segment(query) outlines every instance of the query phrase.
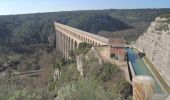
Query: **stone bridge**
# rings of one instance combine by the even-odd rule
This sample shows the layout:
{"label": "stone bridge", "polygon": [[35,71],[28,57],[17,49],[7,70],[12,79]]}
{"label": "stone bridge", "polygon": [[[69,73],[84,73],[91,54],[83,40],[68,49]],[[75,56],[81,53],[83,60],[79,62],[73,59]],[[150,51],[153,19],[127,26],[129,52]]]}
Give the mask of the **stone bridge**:
{"label": "stone bridge", "polygon": [[56,33],[56,47],[58,51],[62,54],[65,59],[68,59],[68,56],[70,51],[74,51],[75,48],[79,48],[78,47],[81,42],[85,42],[91,44],[95,45],[93,46],[108,45],[109,43],[109,39],[107,38],[105,38],[101,36],[95,35],[91,33],[80,30],[72,27],[68,26],[55,22],[54,22]]}

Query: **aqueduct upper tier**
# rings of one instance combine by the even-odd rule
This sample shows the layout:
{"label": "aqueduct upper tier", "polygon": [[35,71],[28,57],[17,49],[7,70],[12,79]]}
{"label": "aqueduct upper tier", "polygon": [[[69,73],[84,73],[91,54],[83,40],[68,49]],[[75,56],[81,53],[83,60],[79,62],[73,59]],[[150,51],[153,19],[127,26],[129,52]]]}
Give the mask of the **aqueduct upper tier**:
{"label": "aqueduct upper tier", "polygon": [[54,22],[56,33],[56,44],[57,50],[61,52],[63,55],[63,57],[67,59],[68,57],[69,52],[74,50],[74,49],[78,47],[79,43],[84,42],[91,44],[95,45],[93,46],[108,45],[109,43],[109,39],[107,38],[103,38],[105,37],[100,36],[87,32],[81,30],[68,26],[55,22]]}

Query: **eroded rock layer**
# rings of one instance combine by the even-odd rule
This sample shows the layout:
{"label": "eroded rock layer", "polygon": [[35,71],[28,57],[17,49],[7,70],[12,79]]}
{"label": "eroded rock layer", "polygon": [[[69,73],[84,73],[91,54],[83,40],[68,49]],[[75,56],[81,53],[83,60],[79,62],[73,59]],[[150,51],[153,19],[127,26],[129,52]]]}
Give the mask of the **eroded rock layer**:
{"label": "eroded rock layer", "polygon": [[155,66],[158,71],[162,76],[165,80],[168,85],[170,86],[170,14],[168,17],[167,15],[165,16],[157,17],[154,22],[152,22],[150,26],[146,32],[141,36],[139,38],[136,43],[136,47],[143,52],[147,54],[146,55],[149,59]]}

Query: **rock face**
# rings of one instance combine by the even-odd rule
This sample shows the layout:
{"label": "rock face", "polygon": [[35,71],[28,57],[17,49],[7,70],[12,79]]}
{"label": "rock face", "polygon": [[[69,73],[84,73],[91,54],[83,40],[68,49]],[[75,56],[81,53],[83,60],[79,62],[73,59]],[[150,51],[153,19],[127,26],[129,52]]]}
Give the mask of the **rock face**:
{"label": "rock face", "polygon": [[60,77],[61,71],[57,68],[56,67],[53,75],[53,80],[55,81],[59,79]]}
{"label": "rock face", "polygon": [[86,59],[89,60],[96,60],[99,65],[102,65],[103,62],[102,59],[99,54],[95,48],[96,47],[92,47],[87,53],[86,55]]}
{"label": "rock face", "polygon": [[154,83],[154,79],[153,81],[152,77],[146,76],[137,76],[133,78],[133,83],[132,81],[133,89],[133,100],[153,100],[152,97],[153,97]]}
{"label": "rock face", "polygon": [[84,74],[83,71],[83,67],[85,67],[84,63],[86,60],[95,61],[98,65],[102,65],[103,63],[103,61],[100,55],[99,56],[99,52],[95,49],[97,48],[95,47],[92,46],[92,47],[85,55],[83,54],[76,55],[77,70],[79,71],[81,76],[85,75]]}
{"label": "rock face", "polygon": [[168,85],[170,86],[170,15],[169,17],[165,16],[167,17],[157,17],[155,21],[151,23],[150,27],[148,28],[147,32],[146,32],[141,36],[139,38],[136,43],[136,45],[137,49],[145,53],[146,53],[146,55],[149,59],[155,66],[156,68],[160,73],[165,80]]}
{"label": "rock face", "polygon": [[83,63],[84,55],[82,54],[78,55],[76,55],[77,68],[77,69],[80,73],[81,76],[83,76]]}

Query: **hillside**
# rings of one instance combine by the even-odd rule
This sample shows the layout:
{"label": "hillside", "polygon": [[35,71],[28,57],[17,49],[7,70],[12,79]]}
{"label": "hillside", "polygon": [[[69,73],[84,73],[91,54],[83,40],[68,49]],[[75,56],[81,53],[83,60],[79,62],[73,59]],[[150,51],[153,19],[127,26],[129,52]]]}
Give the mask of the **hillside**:
{"label": "hillside", "polygon": [[[43,43],[48,43],[48,36],[52,35],[54,33],[54,29],[53,22],[56,21],[65,24],[96,34],[101,31],[106,31],[106,36],[112,36],[112,32],[117,31],[119,31],[129,29],[136,29],[136,31],[129,34],[128,36],[126,33],[126,39],[128,39],[134,37],[133,41],[136,37],[136,32],[139,33],[138,36],[146,30],[151,21],[153,21],[155,17],[156,17],[161,14],[168,13],[170,13],[170,9],[136,9],[128,10],[124,9],[120,10],[110,9],[112,10],[108,10],[86,11],[76,11],[62,12],[44,13],[32,14],[16,15],[4,16],[0,16],[0,42],[2,46],[2,44],[9,45],[11,44],[20,45],[36,44]],[[116,36],[115,34],[114,37]]]}
{"label": "hillside", "polygon": [[67,24],[70,26],[86,31],[96,34],[98,34],[96,33],[102,30],[109,31],[114,31],[123,30],[131,28],[133,28],[133,27],[121,21],[110,16],[106,14],[100,14],[96,13],[98,14],[92,13],[87,13],[83,14],[79,16],[77,16],[73,18],[70,20],[69,21]]}
{"label": "hillside", "polygon": [[[11,74],[11,76],[7,76],[3,78],[0,77],[0,99],[3,100],[24,100],[22,99],[31,100],[114,100],[112,99],[121,100],[131,100],[131,87],[129,83],[127,83],[123,76],[123,72],[119,69],[117,65],[113,65],[109,63],[103,63],[103,65],[100,65],[98,60],[96,59],[88,58],[90,59],[85,59],[85,55],[88,50],[89,50],[91,46],[90,44],[83,43],[79,45],[79,46],[72,55],[68,62],[65,62],[58,53],[54,50],[54,51],[50,53],[44,52],[46,51],[40,52],[39,56],[40,56],[38,61],[41,66],[43,66],[40,71],[40,73],[27,75],[20,75],[16,76]],[[82,63],[84,67],[83,68],[83,75],[85,76],[82,76],[77,68],[76,60],[75,56],[80,55],[82,55],[83,53],[82,59],[84,62]],[[35,57],[32,56],[33,58],[30,57],[28,61],[33,61],[31,60]],[[29,66],[31,66],[30,63]]]}
{"label": "hillside", "polygon": [[101,30],[106,30],[111,31],[127,29],[132,27],[128,25],[123,22],[113,18],[108,15],[104,14],[105,15],[101,14],[85,13],[79,16],[77,16],[73,14],[73,16],[67,16],[68,13],[62,15],[62,13],[56,13],[55,15],[51,16],[49,16],[41,14],[26,15],[12,16],[1,16],[0,19],[0,39],[3,44],[3,42],[7,43],[20,44],[26,45],[31,44],[48,43],[48,36],[53,34],[54,33],[54,29],[53,22],[56,21],[81,29],[87,31],[94,33],[95,33]]}

